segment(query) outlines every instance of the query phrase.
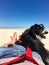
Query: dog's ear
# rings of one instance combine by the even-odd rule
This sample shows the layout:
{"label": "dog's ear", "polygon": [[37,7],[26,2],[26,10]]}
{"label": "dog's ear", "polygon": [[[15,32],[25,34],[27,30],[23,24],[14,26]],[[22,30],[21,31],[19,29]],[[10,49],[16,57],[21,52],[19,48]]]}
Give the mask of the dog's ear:
{"label": "dog's ear", "polygon": [[37,28],[38,24],[35,24],[31,26],[30,29],[30,30],[34,32],[35,29]]}
{"label": "dog's ear", "polygon": [[34,30],[39,26],[38,24],[34,24],[33,26]]}
{"label": "dog's ear", "polygon": [[39,25],[38,24],[34,24],[35,27]]}
{"label": "dog's ear", "polygon": [[38,24],[42,27],[44,27],[44,25],[42,24]]}
{"label": "dog's ear", "polygon": [[45,28],[43,24],[39,24],[42,29],[44,30]]}

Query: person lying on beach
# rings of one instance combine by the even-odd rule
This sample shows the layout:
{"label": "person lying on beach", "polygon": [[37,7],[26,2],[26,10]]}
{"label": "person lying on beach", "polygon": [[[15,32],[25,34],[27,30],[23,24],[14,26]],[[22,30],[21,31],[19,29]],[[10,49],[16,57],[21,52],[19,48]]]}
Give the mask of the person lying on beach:
{"label": "person lying on beach", "polygon": [[17,40],[17,34],[18,33],[14,32],[13,36],[9,37],[11,38],[11,41],[7,43],[6,43],[2,46],[7,47],[12,47]]}
{"label": "person lying on beach", "polygon": [[[0,47],[0,59],[5,59],[14,57],[18,57],[22,56],[26,54],[26,48],[22,47],[24,46],[18,45],[13,45],[13,47],[3,47],[5,46]],[[32,59],[34,56],[34,58],[39,64],[40,65],[45,65],[41,57],[37,52],[33,51],[32,52]],[[20,59],[20,61],[21,61],[21,60]]]}
{"label": "person lying on beach", "polygon": [[[5,44],[4,46],[0,47],[0,59],[4,58],[17,57],[21,56],[25,54],[26,54],[26,48],[22,47],[24,46],[19,45],[15,45],[15,43],[17,40],[17,34],[18,33],[14,32],[13,36],[9,37],[11,38],[11,41],[10,42]],[[34,56],[36,60],[36,57],[39,61],[40,60],[42,64],[40,65],[45,65],[43,62],[42,58],[41,57],[37,52],[33,51],[32,54],[33,58]],[[22,35],[18,36],[21,37],[21,36]]]}

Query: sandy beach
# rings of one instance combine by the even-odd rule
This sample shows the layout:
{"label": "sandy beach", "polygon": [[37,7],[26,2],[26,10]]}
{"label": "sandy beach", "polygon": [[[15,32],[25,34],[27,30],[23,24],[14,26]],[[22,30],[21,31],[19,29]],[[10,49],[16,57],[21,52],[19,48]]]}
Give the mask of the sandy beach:
{"label": "sandy beach", "polygon": [[[22,32],[26,29],[24,28],[0,28],[0,46],[2,46],[6,43],[7,43],[11,40],[10,37],[11,36],[12,36],[14,32],[17,32],[17,39],[19,35],[23,33]],[[45,45],[46,49],[48,49],[49,51],[49,32],[46,36],[46,39],[43,39],[42,41]]]}

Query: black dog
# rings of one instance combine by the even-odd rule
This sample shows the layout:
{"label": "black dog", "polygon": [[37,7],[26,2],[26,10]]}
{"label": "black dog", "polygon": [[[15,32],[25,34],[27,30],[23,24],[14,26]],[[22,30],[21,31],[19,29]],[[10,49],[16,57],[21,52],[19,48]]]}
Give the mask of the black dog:
{"label": "black dog", "polygon": [[[36,24],[30,27],[30,28],[25,31],[24,32],[21,36],[19,40],[23,41],[21,43],[21,45],[18,40],[17,42],[16,40],[15,44],[16,44],[24,46],[26,49],[26,47],[30,47],[32,50],[33,51],[34,51],[40,54],[42,58],[44,63],[46,64],[44,65],[49,65],[49,61],[46,60],[49,59],[49,58],[48,54],[49,56],[48,51],[44,48],[44,44],[35,36],[39,36],[44,39],[47,37],[43,36],[49,32],[43,30],[45,29],[43,24]],[[43,33],[43,31],[44,31],[44,32]]]}

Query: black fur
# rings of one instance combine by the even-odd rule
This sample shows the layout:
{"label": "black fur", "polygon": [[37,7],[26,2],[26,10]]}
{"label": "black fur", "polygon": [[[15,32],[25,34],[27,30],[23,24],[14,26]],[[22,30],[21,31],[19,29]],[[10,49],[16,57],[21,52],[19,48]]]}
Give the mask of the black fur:
{"label": "black fur", "polygon": [[24,46],[25,48],[28,47],[29,47],[33,50],[31,51],[35,51],[40,54],[42,58],[44,63],[46,64],[44,65],[49,65],[49,62],[47,62],[47,59],[49,59],[48,56],[49,58],[48,54],[49,55],[47,50],[44,48],[44,44],[38,39],[37,39],[36,35],[40,36],[40,37],[45,39],[46,37],[43,35],[48,33],[46,30],[43,34],[44,29],[45,29],[43,24],[36,24],[30,27],[30,28],[25,31],[24,32],[21,36],[20,39],[22,41],[21,44],[20,44],[17,40],[15,44],[21,45]]}

